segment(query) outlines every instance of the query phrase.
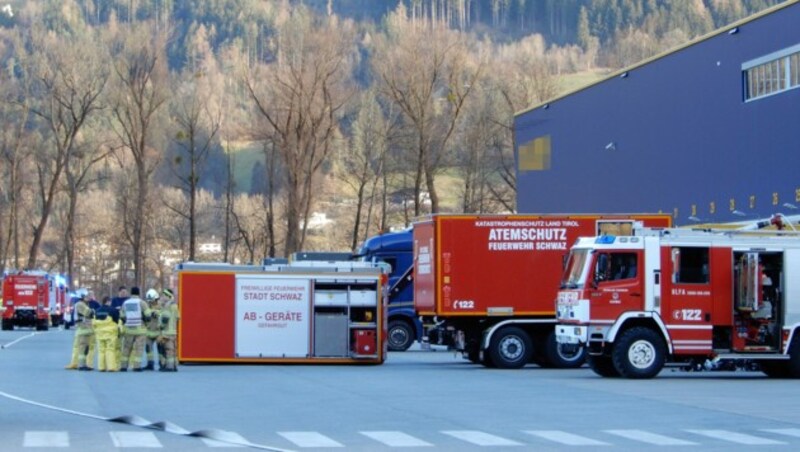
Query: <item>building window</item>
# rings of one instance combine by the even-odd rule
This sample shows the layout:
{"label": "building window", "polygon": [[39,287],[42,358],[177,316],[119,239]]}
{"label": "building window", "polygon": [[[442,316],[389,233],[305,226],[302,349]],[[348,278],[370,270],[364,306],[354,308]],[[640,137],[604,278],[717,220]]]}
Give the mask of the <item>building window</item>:
{"label": "building window", "polygon": [[745,101],[749,101],[791,89],[800,86],[800,44],[790,48],[753,60],[742,65]]}
{"label": "building window", "polygon": [[545,135],[519,146],[518,155],[518,166],[520,171],[538,171],[549,170],[551,166],[551,140],[549,135]]}

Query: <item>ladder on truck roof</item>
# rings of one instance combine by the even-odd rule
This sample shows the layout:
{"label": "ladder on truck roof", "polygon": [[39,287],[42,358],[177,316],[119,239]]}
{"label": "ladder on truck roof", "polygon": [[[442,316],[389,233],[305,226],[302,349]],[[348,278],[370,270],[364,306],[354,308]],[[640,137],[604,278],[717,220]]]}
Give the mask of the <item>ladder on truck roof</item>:
{"label": "ladder on truck roof", "polygon": [[800,237],[800,231],[793,225],[800,223],[800,215],[788,216],[777,214],[765,219],[761,219],[747,222],[722,223],[708,227],[676,228],[635,228],[634,235],[639,236],[665,236],[685,238],[690,237],[708,237],[710,233],[722,236],[771,237]]}

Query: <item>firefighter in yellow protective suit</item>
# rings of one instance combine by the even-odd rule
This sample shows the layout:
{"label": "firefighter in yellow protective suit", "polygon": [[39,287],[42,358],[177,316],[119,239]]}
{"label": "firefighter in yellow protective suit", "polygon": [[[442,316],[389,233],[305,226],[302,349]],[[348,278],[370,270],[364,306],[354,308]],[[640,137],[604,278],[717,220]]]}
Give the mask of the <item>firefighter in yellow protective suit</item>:
{"label": "firefighter in yellow protective suit", "polygon": [[152,314],[145,320],[147,331],[147,337],[145,347],[148,361],[144,369],[150,371],[155,370],[155,355],[159,354],[159,364],[163,369],[164,365],[163,355],[160,352],[160,348],[158,340],[161,333],[159,298],[158,292],[154,289],[149,289],[146,294],[145,300],[148,304]]}
{"label": "firefighter in yellow protective suit", "polygon": [[165,356],[165,364],[159,371],[177,371],[177,361],[176,357],[177,339],[177,325],[180,317],[178,307],[171,290],[166,288],[162,293],[164,297],[164,301],[160,316],[162,328],[162,333],[160,340]]}
{"label": "firefighter in yellow protective suit", "polygon": [[86,371],[91,371],[93,363],[95,346],[95,338],[92,323],[94,312],[88,305],[85,294],[77,302],[74,307],[75,312],[76,330],[73,346],[71,362],[64,368],[69,369],[76,369]]}
{"label": "firefighter in yellow protective suit", "polygon": [[98,370],[102,372],[106,371],[111,372],[115,372],[119,370],[119,364],[117,360],[119,347],[118,343],[119,333],[119,327],[117,322],[111,312],[110,300],[106,299],[101,307],[97,310],[93,324],[94,330],[98,345]]}
{"label": "firefighter in yellow protective suit", "polygon": [[147,336],[147,329],[145,325],[145,319],[150,317],[151,311],[146,302],[140,298],[140,292],[138,287],[132,287],[130,291],[131,296],[123,304],[120,313],[120,318],[124,326],[125,331],[123,341],[122,353],[120,363],[120,371],[127,371],[129,364],[134,372],[142,371],[141,364],[142,357]]}

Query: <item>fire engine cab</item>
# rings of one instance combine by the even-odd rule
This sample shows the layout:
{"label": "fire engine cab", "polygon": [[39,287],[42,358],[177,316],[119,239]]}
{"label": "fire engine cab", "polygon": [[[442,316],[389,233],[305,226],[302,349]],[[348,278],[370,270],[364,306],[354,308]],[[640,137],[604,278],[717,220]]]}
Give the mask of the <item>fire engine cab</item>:
{"label": "fire engine cab", "polygon": [[800,377],[800,237],[796,232],[770,231],[659,229],[642,228],[629,237],[603,236],[579,239],[571,250],[558,295],[556,336],[559,343],[586,345],[593,372],[605,377],[650,378],[656,376],[666,364],[678,364],[688,370],[760,369],[770,377]]}
{"label": "fire engine cab", "polygon": [[47,273],[40,271],[27,271],[4,276],[2,296],[3,301],[2,320],[2,330],[13,330],[14,326],[23,327],[34,327],[38,330],[48,330],[51,322],[51,308],[55,314],[55,292],[53,288],[52,278]]}

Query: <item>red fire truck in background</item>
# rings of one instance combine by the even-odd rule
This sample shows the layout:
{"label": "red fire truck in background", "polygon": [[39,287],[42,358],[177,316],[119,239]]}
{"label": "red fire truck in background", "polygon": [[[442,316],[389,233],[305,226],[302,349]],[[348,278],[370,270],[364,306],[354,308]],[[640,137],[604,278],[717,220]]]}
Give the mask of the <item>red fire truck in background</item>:
{"label": "red fire truck in background", "polygon": [[48,330],[51,325],[59,325],[63,320],[63,311],[66,294],[65,284],[59,284],[57,277],[42,271],[25,271],[7,275],[3,278],[3,297],[2,330],[12,330],[15,326],[24,327],[34,327],[38,330]]}
{"label": "red fire truck in background", "polygon": [[[652,378],[667,364],[677,364],[687,370],[726,370],[759,368],[770,377],[800,377],[800,240],[797,232],[727,230],[641,229],[631,237],[608,236],[580,239],[572,249],[557,298],[558,321],[557,339],[560,344],[585,344],[593,372],[605,377]],[[787,222],[772,220],[781,226]]]}
{"label": "red fire truck in background", "polygon": [[671,217],[667,215],[434,215],[413,225],[414,257],[414,306],[425,324],[434,325],[428,332],[430,343],[446,345],[462,352],[467,359],[500,368],[519,368],[530,362],[552,367],[578,367],[585,361],[582,347],[570,345],[559,346],[554,337],[555,317],[554,301],[569,248],[580,236],[604,234],[627,235],[637,226],[667,227],[671,225]]}

